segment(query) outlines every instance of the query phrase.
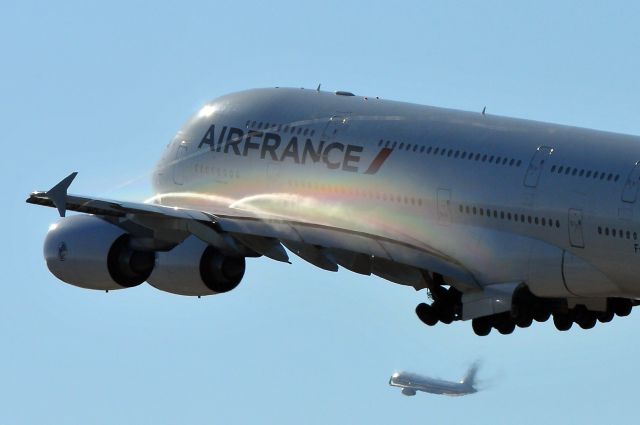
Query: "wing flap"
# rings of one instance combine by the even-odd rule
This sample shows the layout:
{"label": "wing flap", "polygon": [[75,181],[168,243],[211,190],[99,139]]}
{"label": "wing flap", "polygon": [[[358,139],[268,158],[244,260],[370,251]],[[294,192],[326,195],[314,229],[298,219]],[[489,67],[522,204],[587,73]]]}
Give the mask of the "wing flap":
{"label": "wing flap", "polygon": [[[436,251],[385,238],[353,231],[314,224],[300,222],[268,220],[263,221],[255,218],[233,217],[215,217],[222,230],[237,233],[243,233],[278,239],[286,243],[290,241],[309,246],[322,247],[329,250],[338,264],[355,272],[365,274],[370,274],[372,265],[368,266],[363,257],[356,257],[363,254],[375,260],[385,260],[419,269],[432,271],[453,278],[458,286],[464,290],[481,288],[473,275],[461,265],[455,261]],[[417,269],[411,276],[423,281],[420,273]],[[348,255],[340,250],[352,253]]]}

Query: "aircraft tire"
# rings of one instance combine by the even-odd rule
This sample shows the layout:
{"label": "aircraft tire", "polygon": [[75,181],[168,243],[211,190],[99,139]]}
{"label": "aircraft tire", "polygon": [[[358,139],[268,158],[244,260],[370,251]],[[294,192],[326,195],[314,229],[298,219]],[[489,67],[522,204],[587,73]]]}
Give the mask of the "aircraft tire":
{"label": "aircraft tire", "polygon": [[433,326],[437,324],[438,320],[437,313],[433,307],[425,303],[420,303],[415,310],[418,317],[423,323],[429,326]]}
{"label": "aircraft tire", "polygon": [[454,319],[454,315],[451,307],[449,304],[436,303],[432,306],[437,314],[437,319],[445,324],[451,324]]}
{"label": "aircraft tire", "polygon": [[526,328],[530,326],[533,322],[533,316],[531,313],[525,312],[521,312],[516,319],[516,325],[521,328]]}
{"label": "aircraft tire", "polygon": [[609,322],[614,318],[615,314],[611,311],[607,311],[605,312],[601,312],[597,313],[597,320],[601,322],[602,323],[607,323]]}
{"label": "aircraft tire", "polygon": [[534,309],[533,318],[538,322],[545,322],[550,318],[551,314],[551,313],[548,309],[541,307]]}
{"label": "aircraft tire", "polygon": [[492,326],[490,320],[486,317],[479,317],[481,318],[476,318],[472,320],[472,327],[476,335],[481,336],[487,336],[491,332]]}
{"label": "aircraft tire", "polygon": [[619,298],[613,300],[613,311],[617,316],[622,317],[628,316],[631,312],[633,306],[631,300]]}
{"label": "aircraft tire", "polygon": [[571,317],[569,315],[565,314],[554,314],[553,317],[554,324],[557,330],[562,331],[567,331],[572,328],[573,321]]}
{"label": "aircraft tire", "polygon": [[596,314],[593,312],[586,311],[588,312],[583,312],[581,316],[576,322],[582,329],[589,329],[593,328],[596,324],[597,320]]}
{"label": "aircraft tire", "polygon": [[515,330],[516,324],[514,320],[510,318],[504,318],[495,326],[499,333],[504,335],[511,334]]}

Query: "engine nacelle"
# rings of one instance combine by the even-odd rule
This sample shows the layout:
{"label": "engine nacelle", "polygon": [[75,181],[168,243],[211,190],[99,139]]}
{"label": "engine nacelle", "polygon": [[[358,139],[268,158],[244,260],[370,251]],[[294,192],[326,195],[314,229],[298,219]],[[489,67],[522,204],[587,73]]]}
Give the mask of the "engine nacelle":
{"label": "engine nacelle", "polygon": [[415,396],[417,391],[411,388],[403,388],[401,392],[402,392],[403,395],[408,396]]}
{"label": "engine nacelle", "polygon": [[190,236],[180,244],[169,251],[156,253],[156,262],[153,273],[147,280],[149,284],[160,290],[180,295],[196,296],[212,295],[227,292],[235,288],[242,280],[245,270],[245,258],[241,256],[235,257],[225,256],[196,237]]}
{"label": "engine nacelle", "polygon": [[155,256],[153,252],[144,252],[132,250],[129,245],[130,236],[120,228],[96,216],[83,214],[63,218],[51,226],[44,241],[44,256],[49,270],[59,279],[67,283],[87,289],[106,290],[122,289],[139,285],[147,279],[153,270]]}

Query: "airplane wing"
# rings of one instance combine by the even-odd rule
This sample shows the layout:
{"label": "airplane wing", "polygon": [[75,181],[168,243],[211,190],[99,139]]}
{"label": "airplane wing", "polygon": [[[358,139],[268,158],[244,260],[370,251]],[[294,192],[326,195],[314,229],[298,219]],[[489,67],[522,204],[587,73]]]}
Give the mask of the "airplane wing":
{"label": "airplane wing", "polygon": [[429,272],[451,277],[460,290],[480,288],[472,274],[454,259],[427,247],[420,247],[400,241],[365,233],[315,224],[284,219],[252,216],[248,213],[243,216],[210,213],[194,209],[188,209],[148,203],[128,202],[68,194],[67,189],[77,174],[73,173],[48,191],[33,192],[25,202],[57,208],[62,217],[67,210],[102,216],[137,237],[166,242],[163,249],[169,249],[188,237],[193,235],[224,252],[237,251],[239,247],[245,247],[257,253],[279,261],[288,262],[288,256],[283,246],[304,260],[325,270],[336,271],[341,266],[354,272],[367,275],[374,274],[396,283],[411,286],[417,290],[428,287],[433,282]]}

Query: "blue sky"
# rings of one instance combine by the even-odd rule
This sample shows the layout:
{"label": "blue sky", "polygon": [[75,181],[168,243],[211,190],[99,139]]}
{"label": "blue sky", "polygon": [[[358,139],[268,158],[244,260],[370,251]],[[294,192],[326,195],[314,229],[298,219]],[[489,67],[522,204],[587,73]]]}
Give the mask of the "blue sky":
{"label": "blue sky", "polygon": [[[203,102],[222,94],[251,87],[284,86],[348,90],[365,95],[478,111],[484,106],[491,113],[639,134],[640,7],[636,2],[540,1],[531,3],[498,1],[326,2],[307,4],[296,2],[41,2],[8,0],[0,4],[0,110],[5,236],[0,263],[4,272],[0,311],[0,422],[16,424],[204,423],[442,423],[598,423],[628,420],[636,417],[640,317],[638,313],[588,331],[557,332],[549,322],[506,336],[475,337],[468,322],[427,328],[416,319],[412,310],[426,295],[408,288],[346,272],[330,274],[299,261],[289,266],[261,259],[250,261],[244,282],[232,293],[198,300],[170,295],[146,286],[107,294],[84,290],[61,283],[48,273],[41,254],[42,241],[56,211],[23,203],[30,190],[47,189],[72,170],[80,171],[72,192],[105,196],[143,197],[148,191],[146,179],[160,153],[177,129]],[[407,399],[386,384],[393,370],[404,369],[453,379],[462,375],[467,365],[479,357],[485,364],[479,375],[487,390],[458,400],[426,395]]]}

